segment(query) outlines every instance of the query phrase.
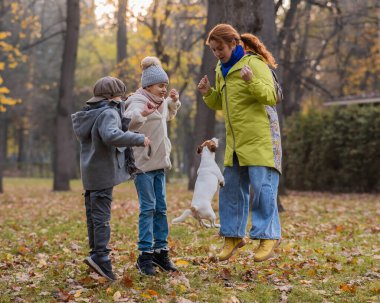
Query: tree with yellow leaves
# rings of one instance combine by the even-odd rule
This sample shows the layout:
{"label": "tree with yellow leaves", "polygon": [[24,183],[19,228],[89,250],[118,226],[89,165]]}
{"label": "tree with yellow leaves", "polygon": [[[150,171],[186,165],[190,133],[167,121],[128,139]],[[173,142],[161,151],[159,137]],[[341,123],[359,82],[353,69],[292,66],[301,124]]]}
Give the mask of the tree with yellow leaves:
{"label": "tree with yellow leaves", "polygon": [[17,0],[15,1],[5,0],[0,2],[0,90],[0,177],[0,192],[4,191],[2,181],[4,164],[7,151],[7,131],[6,112],[11,108],[21,103],[21,99],[13,97],[7,82],[15,69],[21,64],[27,62],[27,57],[22,51],[21,44],[29,45],[32,39],[37,38],[36,31],[39,27],[38,17],[34,16],[23,1]]}
{"label": "tree with yellow leaves", "polygon": [[[1,57],[0,65],[0,72],[2,72],[6,69],[14,69],[18,65],[19,61],[25,61],[25,56],[23,56],[17,47],[15,47],[6,41],[7,38],[11,36],[11,33],[9,32],[0,31],[0,48],[3,54]],[[6,111],[7,107],[16,105],[17,103],[22,102],[18,99],[14,99],[9,96],[10,91],[4,84],[4,80],[1,74],[0,76],[0,113]],[[1,62],[3,60],[6,62]]]}

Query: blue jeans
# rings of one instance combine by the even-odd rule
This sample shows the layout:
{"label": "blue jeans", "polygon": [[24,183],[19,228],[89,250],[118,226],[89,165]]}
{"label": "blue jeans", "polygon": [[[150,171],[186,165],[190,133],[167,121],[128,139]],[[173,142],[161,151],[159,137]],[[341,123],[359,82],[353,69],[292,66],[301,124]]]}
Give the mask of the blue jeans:
{"label": "blue jeans", "polygon": [[89,245],[91,250],[89,255],[96,255],[105,259],[108,259],[109,252],[111,251],[108,246],[110,240],[111,230],[110,226],[112,197],[113,187],[101,190],[86,190],[84,195],[85,197],[85,201],[87,225],[88,237]]}
{"label": "blue jeans", "polygon": [[163,169],[137,174],[135,181],[140,206],[139,223],[139,236],[138,249],[141,251],[151,251],[155,249],[165,248],[168,244],[167,240],[168,234],[168,226],[166,210],[166,194],[165,173]]}
{"label": "blue jeans", "polygon": [[237,157],[234,155],[233,167],[225,167],[224,174],[225,182],[225,186],[220,189],[219,200],[219,209],[221,226],[220,231],[221,235],[227,237],[236,237],[241,238],[245,237],[249,211],[249,188],[251,184],[254,196],[252,211],[252,225],[249,235],[250,239],[277,239],[281,238],[281,228],[277,206],[277,195],[279,180],[279,173],[273,168],[261,166],[239,166]]}

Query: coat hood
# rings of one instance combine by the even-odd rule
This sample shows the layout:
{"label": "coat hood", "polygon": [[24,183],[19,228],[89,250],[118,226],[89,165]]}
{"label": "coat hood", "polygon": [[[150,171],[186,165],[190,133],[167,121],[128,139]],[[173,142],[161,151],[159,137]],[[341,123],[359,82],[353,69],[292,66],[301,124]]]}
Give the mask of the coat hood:
{"label": "coat hood", "polygon": [[111,108],[108,101],[101,101],[96,104],[92,105],[85,106],[82,110],[75,113],[71,115],[74,132],[80,142],[82,142],[91,137],[91,131],[94,125],[96,120],[101,113],[106,110]]}

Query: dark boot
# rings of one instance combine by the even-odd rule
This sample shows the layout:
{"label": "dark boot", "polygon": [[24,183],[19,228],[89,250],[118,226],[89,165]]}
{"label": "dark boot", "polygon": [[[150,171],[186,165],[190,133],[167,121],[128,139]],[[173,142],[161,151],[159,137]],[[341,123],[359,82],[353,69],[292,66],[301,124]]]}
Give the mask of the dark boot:
{"label": "dark boot", "polygon": [[153,253],[146,252],[142,252],[139,256],[137,262],[136,261],[136,266],[140,273],[147,275],[153,276],[156,274],[155,269],[153,266],[152,259],[153,261]]}
{"label": "dark boot", "polygon": [[178,271],[170,259],[168,254],[168,250],[162,249],[158,250],[155,250],[153,256],[153,265],[155,266],[159,266],[162,270],[167,271],[171,271],[173,272]]}
{"label": "dark boot", "polygon": [[108,259],[108,255],[107,257],[99,258],[97,258],[96,255],[93,255],[86,258],[85,257],[84,263],[86,264],[94,271],[105,278],[110,281],[114,281],[116,280],[116,276],[114,274],[112,270],[112,267],[111,260]]}

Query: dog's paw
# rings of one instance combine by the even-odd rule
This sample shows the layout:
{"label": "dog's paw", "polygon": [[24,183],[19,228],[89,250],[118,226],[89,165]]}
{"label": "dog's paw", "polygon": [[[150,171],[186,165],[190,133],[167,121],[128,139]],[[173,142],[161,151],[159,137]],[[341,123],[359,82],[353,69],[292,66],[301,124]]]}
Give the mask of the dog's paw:
{"label": "dog's paw", "polygon": [[220,182],[219,183],[220,187],[224,187],[225,185],[225,181],[224,180]]}

